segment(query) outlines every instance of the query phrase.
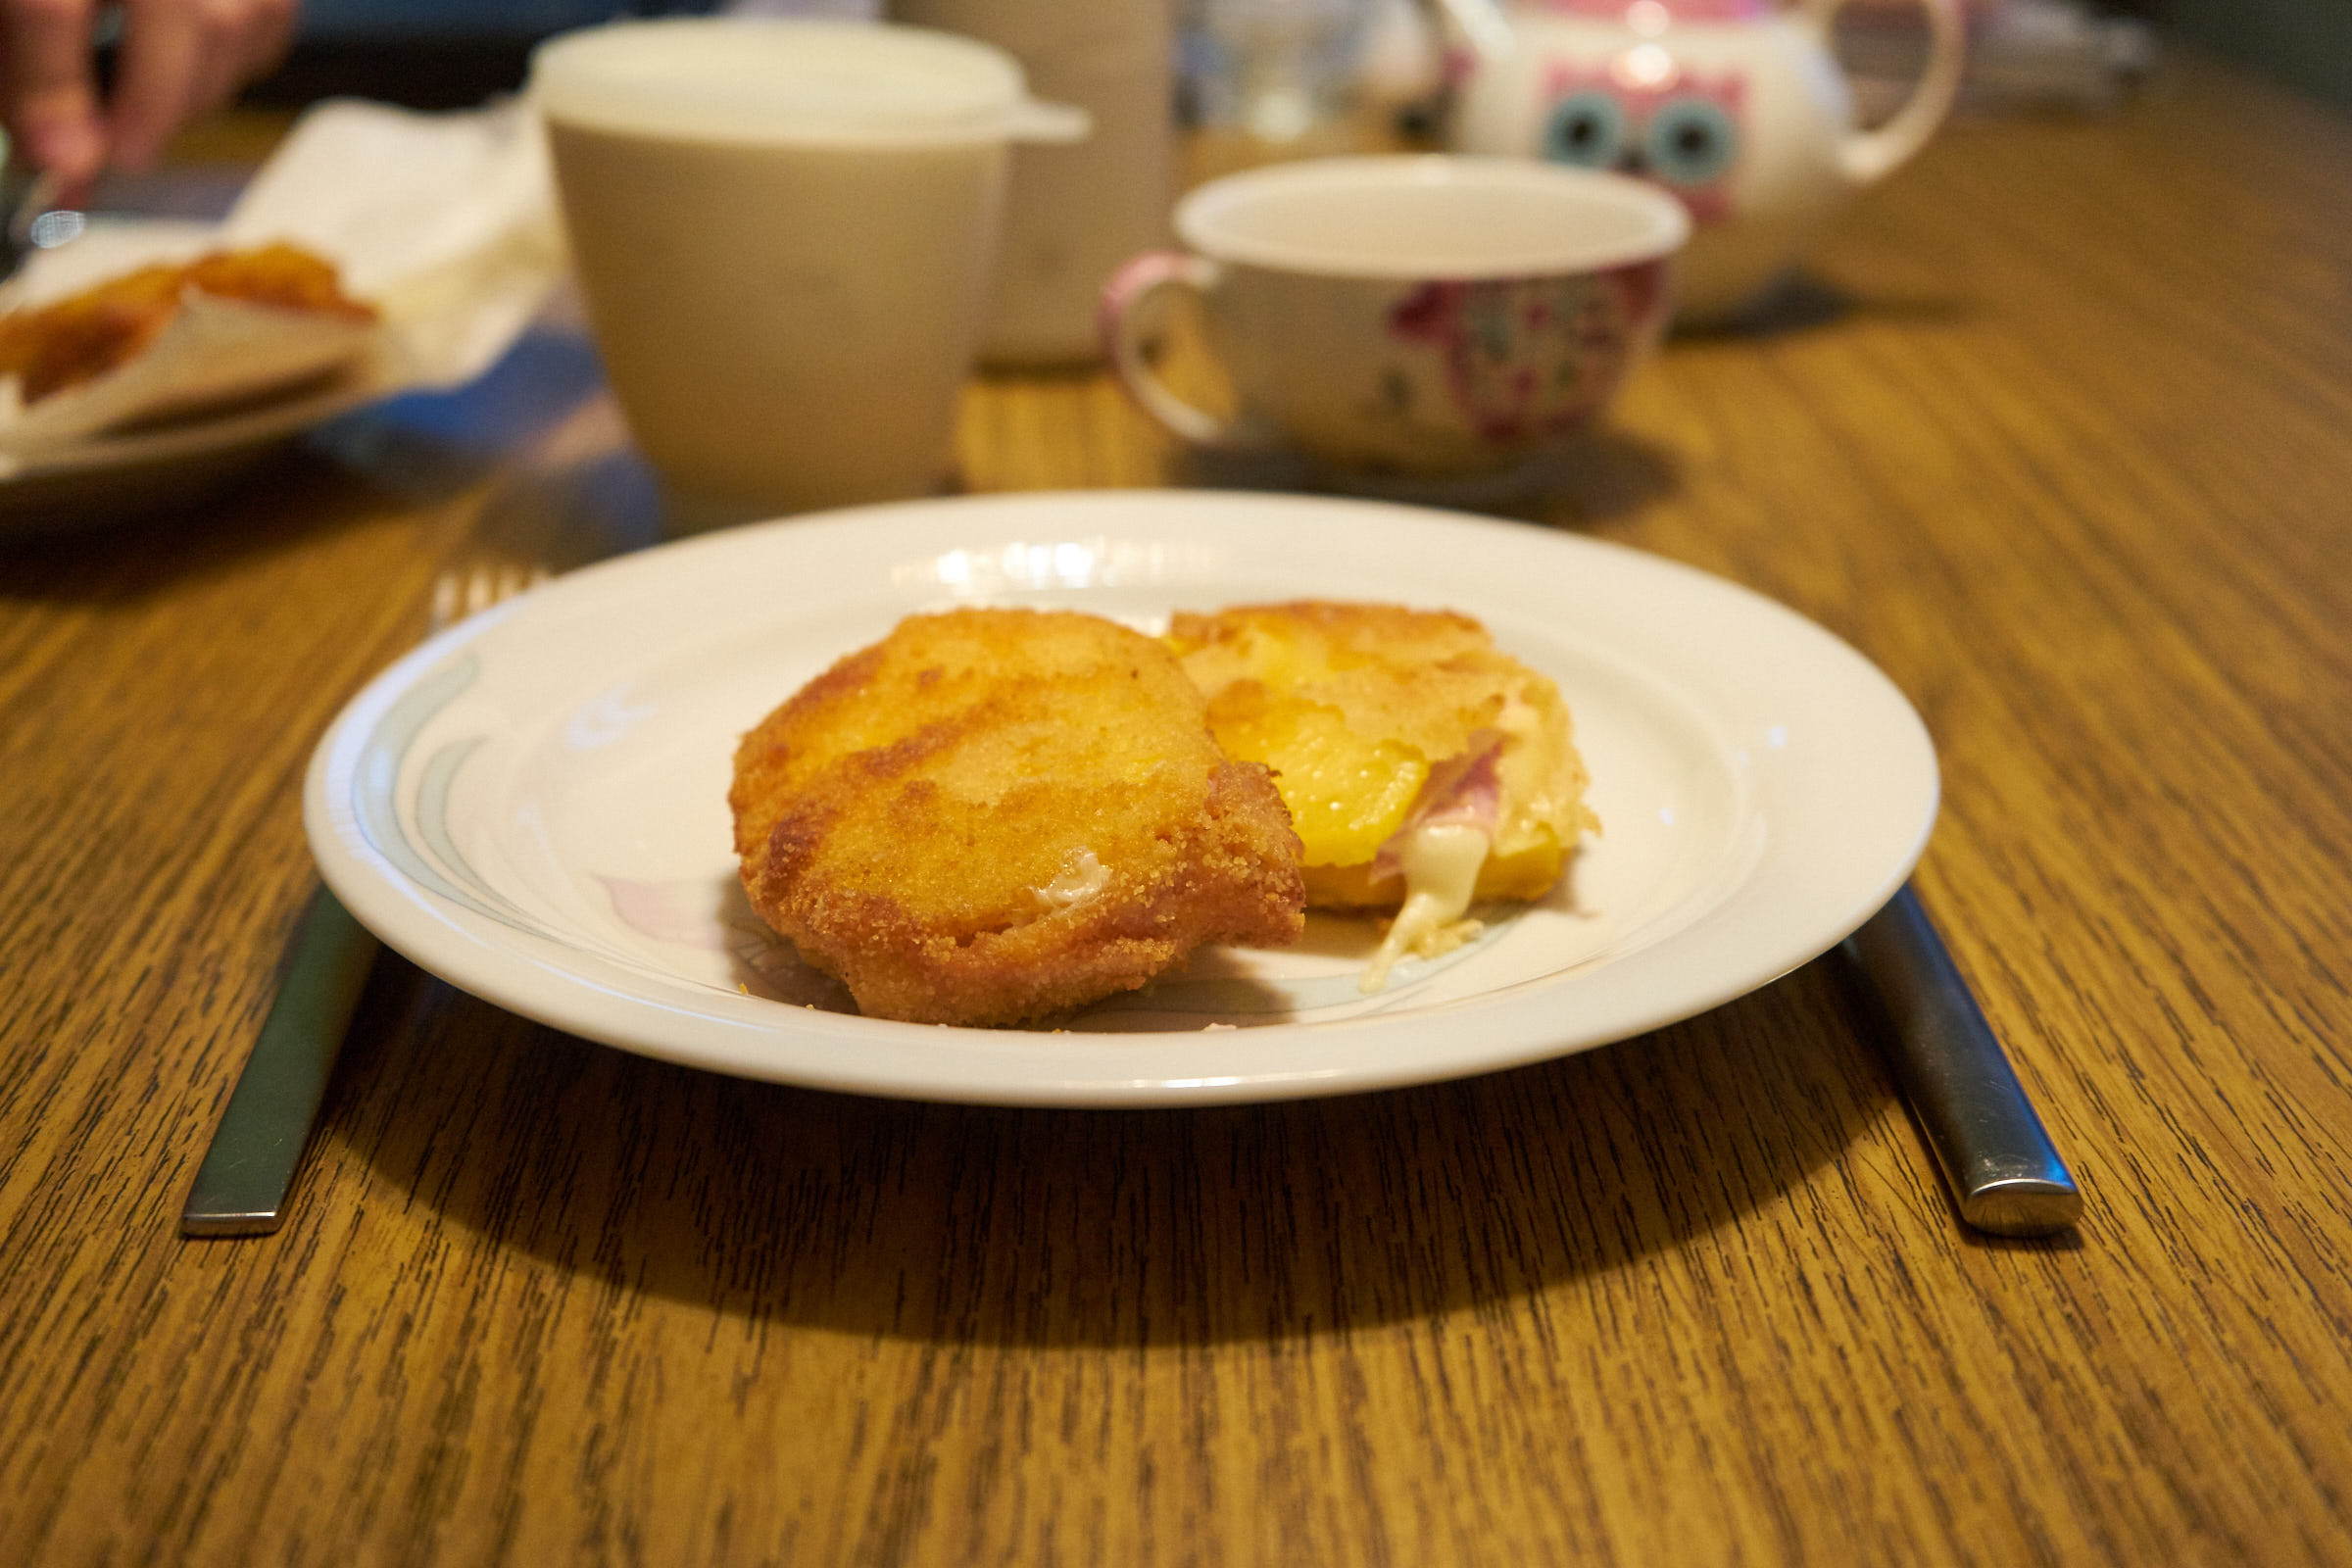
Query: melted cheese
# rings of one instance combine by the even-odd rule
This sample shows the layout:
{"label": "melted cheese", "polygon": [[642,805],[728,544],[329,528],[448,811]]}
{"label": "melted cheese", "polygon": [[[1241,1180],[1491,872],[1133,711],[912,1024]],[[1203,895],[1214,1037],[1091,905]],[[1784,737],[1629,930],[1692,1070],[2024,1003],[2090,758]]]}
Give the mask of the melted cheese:
{"label": "melted cheese", "polygon": [[1057,876],[1050,884],[1031,890],[1048,909],[1057,910],[1069,907],[1101,893],[1109,880],[1108,870],[1091,850],[1082,849],[1073,854]]}
{"label": "melted cheese", "polygon": [[1407,955],[1432,958],[1457,948],[1481,931],[1481,922],[1464,918],[1492,843],[1488,834],[1476,827],[1459,823],[1426,825],[1410,832],[1399,847],[1398,860],[1405,879],[1405,898],[1383,942],[1359,982],[1359,991],[1367,996],[1384,988],[1394,964]]}

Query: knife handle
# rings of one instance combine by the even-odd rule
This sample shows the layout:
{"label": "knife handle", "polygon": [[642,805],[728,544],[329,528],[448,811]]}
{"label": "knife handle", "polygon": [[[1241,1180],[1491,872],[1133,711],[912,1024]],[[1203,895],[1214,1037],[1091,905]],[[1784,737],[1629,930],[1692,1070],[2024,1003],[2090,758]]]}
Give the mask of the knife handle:
{"label": "knife handle", "polygon": [[323,886],[302,915],[289,949],[284,978],[191,1187],[180,1222],[183,1235],[229,1236],[263,1234],[277,1230],[294,1174],[306,1148],[337,1055],[378,949],[377,942]]}
{"label": "knife handle", "polygon": [[1922,1127],[1967,1225],[2000,1235],[2036,1236],[2063,1230],[2076,1222],[2082,1208],[2081,1192],[2053,1144],[1977,1003],[1908,883],[1844,944],[1844,954],[1874,992],[1886,1015],[1887,1051],[1902,1092]]}

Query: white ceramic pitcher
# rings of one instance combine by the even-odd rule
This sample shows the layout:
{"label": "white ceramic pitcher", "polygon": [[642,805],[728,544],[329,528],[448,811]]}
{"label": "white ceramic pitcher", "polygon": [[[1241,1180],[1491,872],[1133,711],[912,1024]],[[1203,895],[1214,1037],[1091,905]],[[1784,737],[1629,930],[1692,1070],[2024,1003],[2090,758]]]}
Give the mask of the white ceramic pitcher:
{"label": "white ceramic pitcher", "polygon": [[1457,82],[1452,141],[1460,151],[1519,155],[1642,174],[1681,196],[1696,225],[1679,271],[1682,319],[1727,318],[1756,298],[1802,251],[1815,229],[1852,194],[1884,177],[1922,148],[1948,112],[1961,78],[1964,45],[1963,0],[1922,0],[1933,42],[1924,74],[1903,106],[1881,126],[1857,129],[1851,91],[1828,45],[1830,22],[1847,0],[1808,0],[1786,12],[1762,0],[1534,0],[1505,9],[1494,0],[1446,0],[1458,30],[1448,56]]}

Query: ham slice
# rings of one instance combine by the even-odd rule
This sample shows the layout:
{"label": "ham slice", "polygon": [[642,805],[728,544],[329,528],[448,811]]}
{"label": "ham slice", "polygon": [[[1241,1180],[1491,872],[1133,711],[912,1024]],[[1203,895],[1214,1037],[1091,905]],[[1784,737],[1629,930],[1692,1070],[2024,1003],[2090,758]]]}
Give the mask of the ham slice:
{"label": "ham slice", "polygon": [[1506,737],[1499,731],[1485,727],[1473,732],[1466,750],[1433,768],[1402,826],[1382,845],[1372,865],[1374,881],[1403,876],[1406,891],[1398,912],[1359,983],[1359,991],[1369,995],[1382,990],[1395,963],[1408,954],[1431,957],[1452,950],[1480,932],[1480,922],[1463,918],[1500,820],[1501,787],[1496,764]]}
{"label": "ham slice", "polygon": [[1493,839],[1500,818],[1502,793],[1497,764],[1505,740],[1502,731],[1485,727],[1472,732],[1466,750],[1433,767],[1403,824],[1382,844],[1373,860],[1372,880],[1382,881],[1403,874],[1402,857],[1405,844],[1424,828],[1440,826],[1473,827]]}

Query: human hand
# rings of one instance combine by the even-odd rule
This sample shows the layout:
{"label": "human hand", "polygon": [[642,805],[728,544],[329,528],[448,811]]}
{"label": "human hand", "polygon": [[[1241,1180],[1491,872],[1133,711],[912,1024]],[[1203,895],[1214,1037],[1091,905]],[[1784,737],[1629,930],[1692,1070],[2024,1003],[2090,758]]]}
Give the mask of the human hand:
{"label": "human hand", "polygon": [[125,0],[115,86],[105,104],[98,97],[93,37],[98,0],[0,0],[0,114],[31,164],[58,178],[68,189],[82,184],[110,165],[134,170],[151,166],[180,123],[225,103],[243,83],[275,65],[290,39],[298,0]]}

